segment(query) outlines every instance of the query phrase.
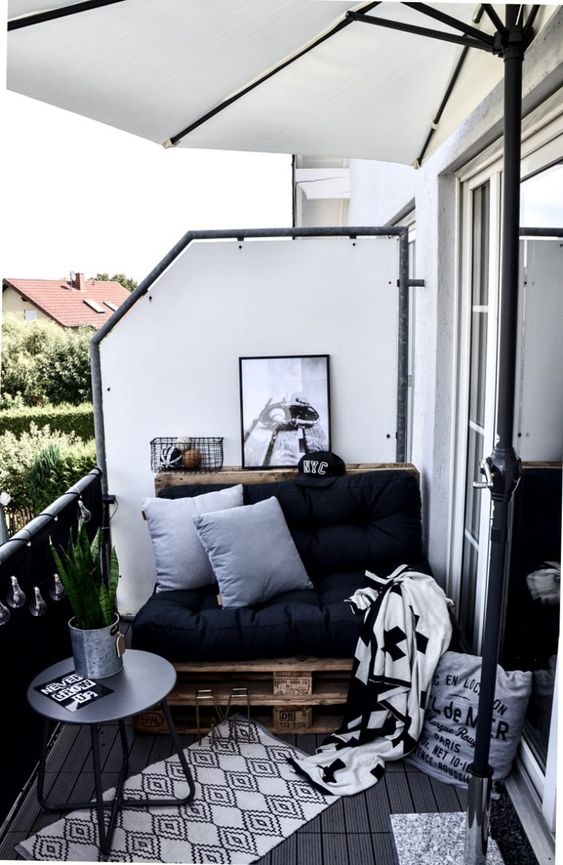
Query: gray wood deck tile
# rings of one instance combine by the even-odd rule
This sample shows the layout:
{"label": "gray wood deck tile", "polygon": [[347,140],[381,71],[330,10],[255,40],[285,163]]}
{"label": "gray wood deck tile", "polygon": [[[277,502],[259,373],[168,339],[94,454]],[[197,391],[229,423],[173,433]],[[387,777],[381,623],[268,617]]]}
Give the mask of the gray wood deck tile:
{"label": "gray wood deck tile", "polygon": [[88,801],[94,797],[95,789],[94,776],[92,771],[88,772],[81,772],[76,778],[71,797],[72,801]]}
{"label": "gray wood deck tile", "polygon": [[460,810],[466,811],[468,799],[468,794],[466,789],[456,787],[455,789],[456,795],[459,801],[460,805]]}
{"label": "gray wood deck tile", "polygon": [[269,855],[271,865],[305,865],[305,863],[300,863],[297,857],[297,837],[295,833],[272,850]]}
{"label": "gray wood deck tile", "polygon": [[28,837],[58,821],[65,814],[57,812],[42,812],[33,825],[32,830],[28,833]]}
{"label": "gray wood deck tile", "polygon": [[[59,771],[63,772],[68,771],[78,772],[90,758],[91,746],[91,742],[89,730],[87,727],[80,725],[76,727],[69,725],[65,725],[61,732],[61,744],[60,749],[53,753],[53,767],[52,771]],[[76,732],[76,736],[72,740],[70,745],[67,744],[69,740],[66,735],[67,730],[69,734]],[[47,769],[51,771],[51,754],[49,754],[47,761]]]}
{"label": "gray wood deck tile", "polygon": [[373,836],[373,842],[375,854],[375,859],[376,865],[399,865],[398,857],[394,840],[392,833],[379,833]]}
{"label": "gray wood deck tile", "polygon": [[[323,859],[323,865],[349,865],[350,861],[348,857],[348,849],[345,834],[338,832],[325,832],[322,837]],[[356,865],[356,863],[351,864]]]}
{"label": "gray wood deck tile", "polygon": [[320,836],[298,832],[296,836],[297,848],[297,860],[298,865],[323,865],[322,848]]}
{"label": "gray wood deck tile", "polygon": [[321,815],[319,815],[306,823],[298,830],[299,833],[310,834],[314,834],[318,835],[322,832],[322,828]]}
{"label": "gray wood deck tile", "polygon": [[405,771],[386,774],[384,778],[389,799],[391,813],[411,813],[415,811],[414,803],[413,803]]}
{"label": "gray wood deck tile", "polygon": [[344,807],[342,799],[338,800],[327,809],[320,814],[322,832],[345,833],[346,827],[344,813]]}
{"label": "gray wood deck tile", "polygon": [[376,861],[372,841],[371,835],[367,833],[348,833],[347,837],[348,847],[348,854],[350,865],[376,865]]}
{"label": "gray wood deck tile", "polygon": [[[108,748],[105,761],[103,767],[105,772],[119,771],[122,763],[123,753],[121,742],[121,738],[119,734],[119,728],[117,728],[113,742]],[[128,753],[131,747],[133,735],[132,731],[128,730],[127,733]]]}
{"label": "gray wood deck tile", "polygon": [[11,831],[6,833],[0,844],[0,860],[16,860],[21,858],[15,851],[15,846],[28,837],[27,833],[20,831],[19,832]]}
{"label": "gray wood deck tile", "polygon": [[137,735],[132,744],[129,754],[129,771],[131,775],[137,774],[149,765],[150,754],[153,746],[153,738],[147,735]]}
{"label": "gray wood deck tile", "polygon": [[297,748],[309,754],[315,753],[317,746],[318,748],[317,741],[318,737],[313,734],[300,734],[297,738],[297,740],[295,744]]}
{"label": "gray wood deck tile", "polygon": [[406,776],[415,809],[417,813],[435,812],[438,808],[433,792],[433,788],[429,777],[420,773],[407,772]]}
{"label": "gray wood deck tile", "polygon": [[385,763],[385,771],[387,774],[392,773],[404,773],[409,768],[407,763],[402,760],[393,760]]}
{"label": "gray wood deck tile", "polygon": [[[35,822],[43,812],[37,798],[37,782],[36,778],[29,789],[18,810],[11,821],[9,827],[10,831],[22,831],[30,834]],[[45,795],[48,799],[56,796],[58,801],[59,793],[59,788],[55,788],[58,778],[63,777],[63,784],[67,784],[71,786],[63,786],[63,790],[71,789],[72,781],[72,775],[69,773],[54,773],[46,772],[44,788]],[[64,798],[66,794],[64,792],[60,795]]]}
{"label": "gray wood deck tile", "polygon": [[368,814],[365,795],[361,793],[354,796],[343,797],[342,801],[344,809],[345,823],[347,833],[366,833],[370,830]]}
{"label": "gray wood deck tile", "polygon": [[174,745],[169,735],[159,735],[154,737],[153,746],[150,753],[148,765],[161,761],[171,756],[174,750]]}
{"label": "gray wood deck tile", "polygon": [[385,778],[367,790],[364,794],[365,801],[368,814],[369,825],[371,833],[380,832],[386,832],[391,831],[390,814],[390,806],[386,783]]}
{"label": "gray wood deck tile", "polygon": [[80,734],[80,726],[67,724],[63,725],[59,733],[48,754],[48,766],[50,771],[54,772],[61,771],[64,767],[69,751],[74,748],[77,738]]}
{"label": "gray wood deck tile", "polygon": [[437,805],[438,812],[448,812],[464,810],[460,808],[460,801],[457,795],[455,787],[438,781],[430,777],[433,792]]}
{"label": "gray wood deck tile", "polygon": [[19,808],[10,821],[9,830],[12,831],[28,833],[28,831],[41,812],[42,809],[37,800],[37,785],[35,780]]}
{"label": "gray wood deck tile", "polygon": [[[103,724],[99,730],[99,747],[102,770],[108,769],[110,772],[112,769],[112,763],[108,761],[113,751],[115,741],[119,734],[119,729],[117,724]],[[90,730],[88,730],[86,735],[90,736]]]}

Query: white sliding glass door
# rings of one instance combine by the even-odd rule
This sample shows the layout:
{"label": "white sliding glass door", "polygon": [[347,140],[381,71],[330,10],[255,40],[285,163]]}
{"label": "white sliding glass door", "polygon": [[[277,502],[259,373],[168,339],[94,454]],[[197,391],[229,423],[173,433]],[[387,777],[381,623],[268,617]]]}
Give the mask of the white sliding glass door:
{"label": "white sliding glass door", "polygon": [[[560,333],[563,320],[563,121],[560,117],[531,134],[523,141],[521,225],[530,229],[522,238],[519,287],[518,352],[514,446],[524,462],[524,475],[512,503],[513,537],[509,558],[500,658],[505,668],[532,670],[534,685],[526,722],[521,758],[541,800],[547,825],[554,830],[556,725],[554,692],[558,665],[561,541],[561,462],[563,455],[563,340]],[[462,253],[458,314],[459,336],[456,366],[458,393],[452,554],[450,564],[450,591],[457,603],[458,620],[469,651],[480,653],[488,572],[488,555],[491,502],[488,490],[475,489],[480,463],[493,449],[497,380],[501,162],[489,156],[487,164],[474,165],[460,178],[462,213],[461,245]]]}

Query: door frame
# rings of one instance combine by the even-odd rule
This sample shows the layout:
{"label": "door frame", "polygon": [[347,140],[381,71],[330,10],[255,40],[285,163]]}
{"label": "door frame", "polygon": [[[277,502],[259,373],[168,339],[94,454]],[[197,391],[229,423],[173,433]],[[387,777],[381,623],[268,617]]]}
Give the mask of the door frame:
{"label": "door frame", "polygon": [[[472,295],[472,240],[473,222],[472,195],[474,190],[488,181],[490,186],[488,315],[484,454],[489,453],[493,447],[496,393],[500,256],[500,195],[502,179],[502,142],[497,142],[456,173],[459,222],[457,244],[459,252],[455,310],[456,325],[453,356],[453,372],[455,408],[452,419],[451,479],[447,589],[455,604],[459,605],[465,516],[466,483],[477,479],[466,479],[469,414],[469,391]],[[523,134],[520,177],[524,180],[563,160],[563,105],[559,104]],[[541,802],[541,811],[551,832],[555,829],[557,734],[558,658],[546,769],[544,773],[524,740],[519,749],[518,761],[537,792]],[[473,628],[473,635],[476,652],[481,651],[488,572],[489,521],[491,509],[488,491],[483,489],[479,526],[479,554]]]}

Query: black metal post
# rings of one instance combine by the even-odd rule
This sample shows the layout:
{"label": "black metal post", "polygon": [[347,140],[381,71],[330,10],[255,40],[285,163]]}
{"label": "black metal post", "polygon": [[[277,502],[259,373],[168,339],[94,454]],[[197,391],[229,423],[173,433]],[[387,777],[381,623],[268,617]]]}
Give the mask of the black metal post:
{"label": "black metal post", "polygon": [[464,862],[468,865],[485,865],[488,839],[492,769],[489,760],[497,666],[498,660],[509,522],[510,504],[521,474],[521,466],[513,446],[518,294],[520,181],[522,72],[525,47],[522,27],[517,27],[518,6],[507,6],[507,29],[504,40],[504,170],[502,204],[499,366],[496,423],[496,443],[492,454],[484,462],[482,469],[491,492],[493,511],[491,527],[489,571],[482,655],[482,666],[474,758],[470,771],[469,797]]}
{"label": "black metal post", "polygon": [[398,359],[396,456],[396,462],[405,462],[407,453],[407,431],[408,397],[409,315],[409,251],[408,228],[404,227],[399,239],[399,274],[398,287],[399,291],[398,312]]}

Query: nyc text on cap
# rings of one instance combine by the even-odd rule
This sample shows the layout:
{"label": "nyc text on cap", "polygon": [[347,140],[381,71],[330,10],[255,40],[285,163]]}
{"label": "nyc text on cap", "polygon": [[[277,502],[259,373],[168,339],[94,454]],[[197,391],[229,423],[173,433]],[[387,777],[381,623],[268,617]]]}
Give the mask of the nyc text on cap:
{"label": "nyc text on cap", "polygon": [[297,466],[299,474],[294,483],[304,486],[328,486],[335,482],[337,477],[345,474],[346,470],[344,461],[337,455],[331,452],[325,451],[319,451],[306,454],[301,458]]}

